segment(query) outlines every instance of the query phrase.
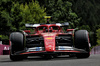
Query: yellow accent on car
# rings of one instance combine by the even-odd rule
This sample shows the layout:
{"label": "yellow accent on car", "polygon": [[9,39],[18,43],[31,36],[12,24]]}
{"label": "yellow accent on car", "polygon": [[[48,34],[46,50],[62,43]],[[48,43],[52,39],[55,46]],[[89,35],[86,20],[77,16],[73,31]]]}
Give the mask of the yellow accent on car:
{"label": "yellow accent on car", "polygon": [[48,39],[54,39],[51,37],[47,37],[49,38],[45,38]]}
{"label": "yellow accent on car", "polygon": [[52,49],[50,48],[49,48],[50,50]]}

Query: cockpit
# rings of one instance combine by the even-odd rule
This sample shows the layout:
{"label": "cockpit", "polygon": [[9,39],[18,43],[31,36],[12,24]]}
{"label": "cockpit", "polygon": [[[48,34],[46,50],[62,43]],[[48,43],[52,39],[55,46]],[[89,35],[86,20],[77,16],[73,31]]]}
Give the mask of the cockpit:
{"label": "cockpit", "polygon": [[45,26],[40,26],[36,28],[38,30],[36,31],[40,33],[51,32],[59,32],[60,31],[60,27],[55,25],[43,25]]}

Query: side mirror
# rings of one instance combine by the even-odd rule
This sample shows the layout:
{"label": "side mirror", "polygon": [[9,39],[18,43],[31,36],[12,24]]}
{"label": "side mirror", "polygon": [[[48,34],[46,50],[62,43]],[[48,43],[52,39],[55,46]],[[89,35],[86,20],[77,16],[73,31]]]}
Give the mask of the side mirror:
{"label": "side mirror", "polygon": [[29,30],[24,30],[24,32],[28,33],[32,32]]}

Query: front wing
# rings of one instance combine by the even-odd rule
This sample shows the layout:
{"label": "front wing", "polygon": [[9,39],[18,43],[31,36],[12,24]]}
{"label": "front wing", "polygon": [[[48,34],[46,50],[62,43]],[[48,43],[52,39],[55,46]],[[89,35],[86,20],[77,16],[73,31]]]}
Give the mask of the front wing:
{"label": "front wing", "polygon": [[56,48],[53,52],[49,52],[45,51],[44,47],[39,47],[25,48],[24,50],[20,51],[14,53],[13,55],[39,55],[44,54],[42,55],[47,54],[53,54],[66,53],[66,54],[71,53],[88,53],[88,52],[82,49],[74,48],[75,47],[63,46],[60,46],[56,47]]}

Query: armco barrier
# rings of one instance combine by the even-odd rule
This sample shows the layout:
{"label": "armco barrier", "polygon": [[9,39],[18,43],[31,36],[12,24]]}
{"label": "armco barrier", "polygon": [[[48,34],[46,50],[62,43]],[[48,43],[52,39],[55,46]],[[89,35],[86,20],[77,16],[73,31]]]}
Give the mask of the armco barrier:
{"label": "armco barrier", "polygon": [[0,44],[0,55],[8,55],[9,53],[9,45],[6,45]]}
{"label": "armco barrier", "polygon": [[94,47],[91,51],[90,54],[100,54],[100,46],[98,46]]}

